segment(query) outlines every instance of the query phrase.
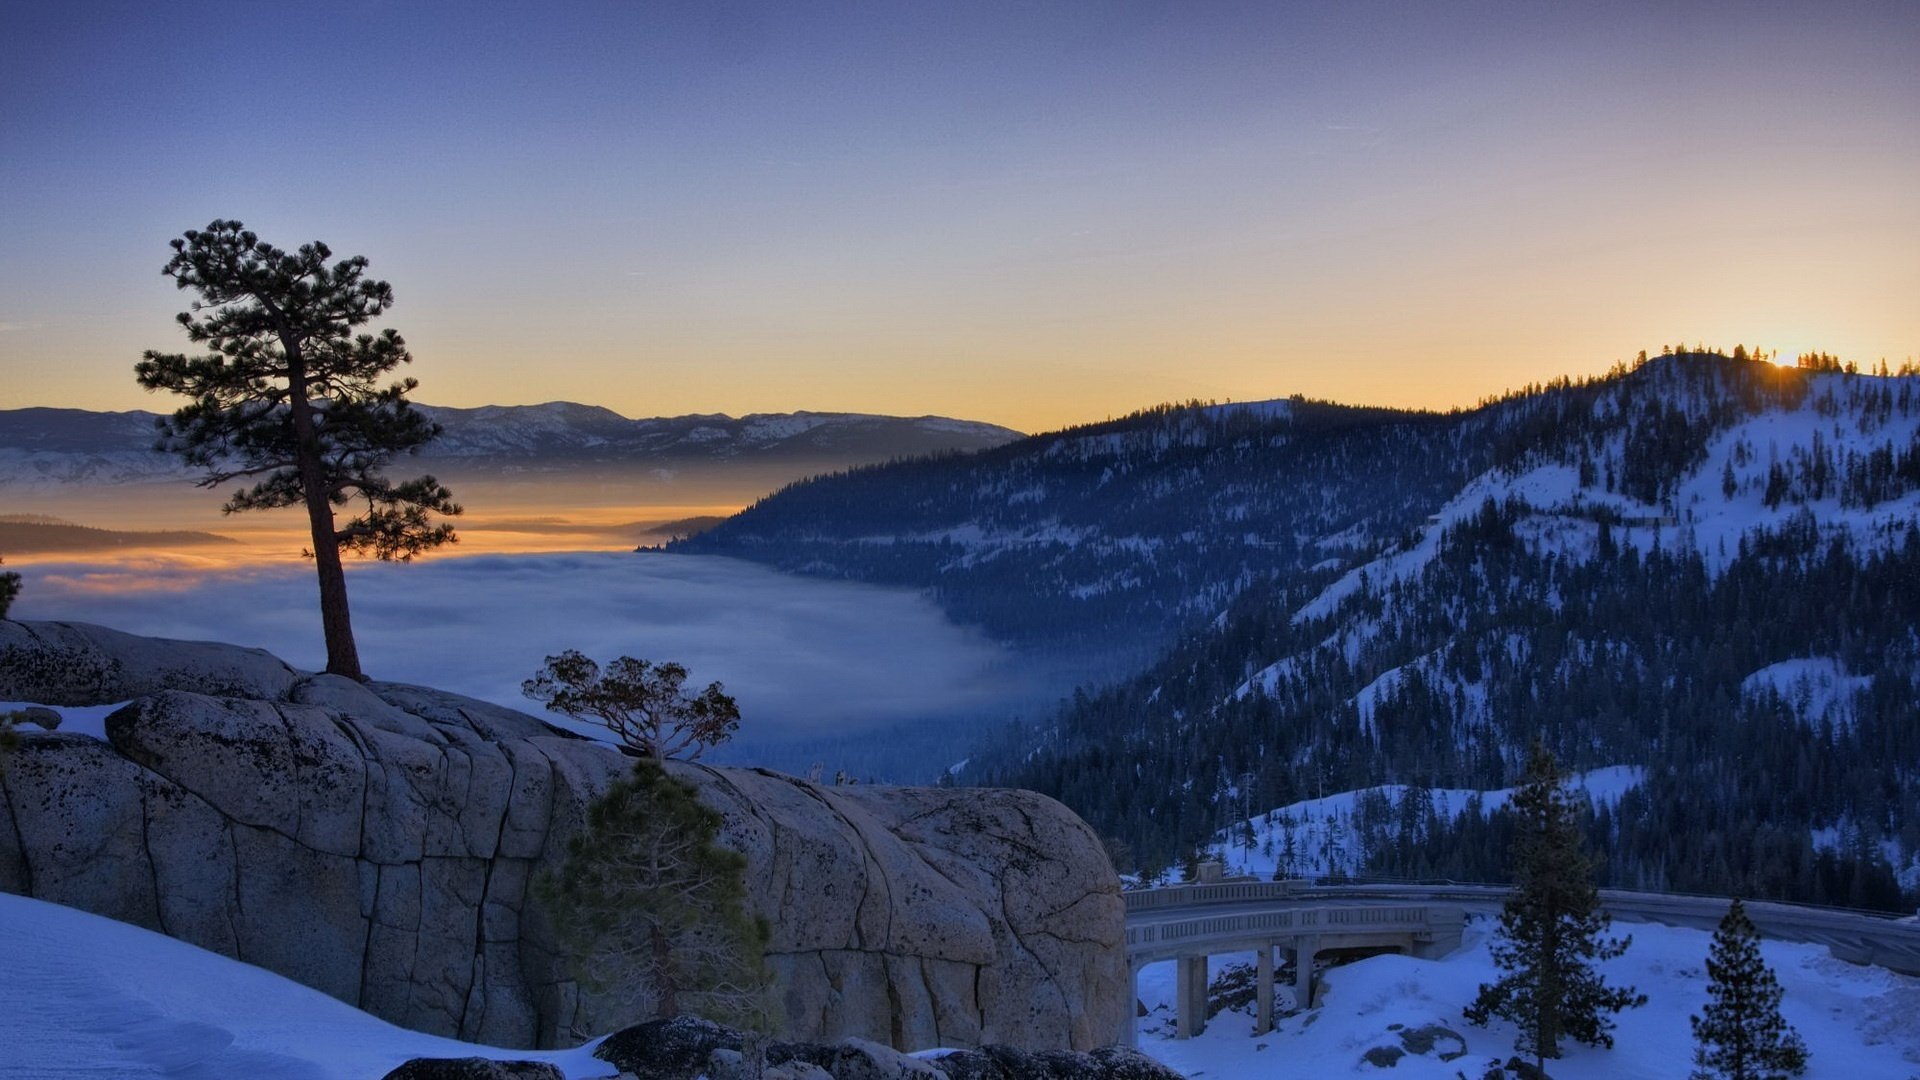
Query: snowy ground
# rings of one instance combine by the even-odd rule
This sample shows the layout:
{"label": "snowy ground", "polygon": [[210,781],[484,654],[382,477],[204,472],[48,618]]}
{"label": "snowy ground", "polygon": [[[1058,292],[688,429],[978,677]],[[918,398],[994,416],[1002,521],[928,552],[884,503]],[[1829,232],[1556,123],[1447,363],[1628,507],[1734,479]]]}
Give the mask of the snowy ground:
{"label": "snowy ground", "polygon": [[497,1050],[401,1029],[290,980],[152,932],[61,906],[0,893],[0,1075],[13,1080],[158,1080],[375,1080],[408,1058],[481,1056],[555,1061],[571,1079],[611,1076],[613,1069],[591,1057],[589,1047],[559,1052]]}
{"label": "snowy ground", "polygon": [[[1140,974],[1140,996],[1151,1012],[1139,1021],[1141,1049],[1194,1078],[1316,1078],[1356,1074],[1409,1079],[1479,1077],[1491,1059],[1511,1057],[1514,1029],[1503,1022],[1476,1029],[1459,1016],[1479,985],[1496,974],[1486,947],[1490,922],[1475,919],[1468,927],[1466,946],[1443,961],[1424,961],[1390,954],[1324,971],[1319,1008],[1285,1018],[1267,1037],[1251,1038],[1252,1014],[1222,1012],[1196,1040],[1173,1040],[1174,964],[1151,965]],[[1786,989],[1782,1010],[1812,1050],[1807,1080],[1914,1080],[1920,1073],[1920,980],[1832,960],[1823,947],[1767,941],[1762,950]],[[1575,1046],[1548,1070],[1558,1080],[1675,1080],[1688,1074],[1692,1042],[1688,1017],[1705,1006],[1704,961],[1710,933],[1647,925],[1618,924],[1634,941],[1626,955],[1604,966],[1610,981],[1634,985],[1651,998],[1647,1006],[1621,1015],[1612,1051]],[[1388,1070],[1366,1063],[1363,1057],[1373,1047],[1404,1048],[1399,1036],[1438,1024],[1461,1038],[1439,1036],[1425,1054],[1408,1053]],[[1228,962],[1251,962],[1251,954],[1214,958],[1215,973]],[[1465,1056],[1442,1062],[1439,1053],[1460,1051],[1464,1042]]]}
{"label": "snowy ground", "polygon": [[[610,1076],[611,1069],[584,1049],[542,1052],[481,1047],[401,1029],[286,979],[139,928],[40,901],[0,893],[0,1075],[13,1080],[238,1080],[374,1080],[408,1058],[477,1056],[553,1061],[573,1080]],[[1400,1034],[1438,1023],[1461,1038],[1439,1037],[1432,1052],[1403,1056],[1390,1076],[1476,1078],[1490,1057],[1510,1054],[1511,1027],[1471,1028],[1458,1019],[1460,1009],[1493,971],[1485,945],[1485,923],[1473,923],[1464,949],[1439,962],[1384,955],[1324,972],[1320,1008],[1287,1018],[1268,1036],[1252,1039],[1250,1014],[1222,1013],[1199,1039],[1172,1040],[1173,965],[1150,965],[1140,976],[1141,997],[1152,1013],[1140,1021],[1141,1048],[1194,1078],[1308,1078],[1382,1072],[1361,1059],[1371,1047],[1400,1045]],[[1811,1080],[1915,1080],[1920,1070],[1920,980],[1843,964],[1815,946],[1768,943],[1763,951],[1786,987],[1785,1012],[1812,1048]],[[1623,1016],[1614,1051],[1578,1048],[1550,1070],[1560,1080],[1682,1077],[1691,1045],[1687,1017],[1705,1002],[1702,963],[1710,936],[1704,932],[1633,925],[1634,947],[1606,970],[1650,995],[1651,1005]],[[1463,1045],[1467,1056],[1443,1063],[1436,1054]],[[1215,971],[1250,956],[1215,958]]]}

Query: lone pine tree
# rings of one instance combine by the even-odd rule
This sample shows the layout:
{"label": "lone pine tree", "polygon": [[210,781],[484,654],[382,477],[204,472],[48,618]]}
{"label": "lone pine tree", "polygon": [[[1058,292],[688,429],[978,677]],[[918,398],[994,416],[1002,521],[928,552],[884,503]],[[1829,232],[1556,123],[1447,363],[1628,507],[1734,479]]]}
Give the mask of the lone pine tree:
{"label": "lone pine tree", "polygon": [[[328,672],[361,679],[341,558],[344,549],[402,562],[455,539],[452,527],[429,516],[461,513],[450,492],[430,475],[395,483],[382,472],[397,454],[416,451],[441,431],[405,397],[418,384],[411,377],[380,386],[382,377],[412,357],[398,332],[355,333],[392,305],[390,285],[364,277],[367,259],[358,256],[330,263],[331,249],[316,241],[290,254],[261,241],[237,221],[217,220],[170,242],[174,253],[162,272],[200,295],[177,319],[191,341],[210,350],[198,356],[147,351],[134,370],[140,386],[182,394],[192,402],[160,422],[157,446],[206,471],[199,486],[214,488],[236,481],[247,484],[230,494],[223,512],[303,506],[307,513],[318,580]],[[335,524],[335,509],[359,501],[366,508],[343,526]]]}
{"label": "lone pine tree", "polygon": [[1532,1055],[1542,1069],[1546,1058],[1559,1058],[1564,1037],[1590,1045],[1613,1046],[1611,1012],[1646,1004],[1646,997],[1630,988],[1609,987],[1594,969],[1595,962],[1622,955],[1631,940],[1605,937],[1611,919],[1600,910],[1592,865],[1582,849],[1577,806],[1549,751],[1536,741],[1530,754],[1526,781],[1512,801],[1517,832],[1514,843],[1515,890],[1505,904],[1491,952],[1503,975],[1494,983],[1482,985],[1474,1002],[1463,1011],[1467,1020],[1480,1026],[1497,1016],[1517,1024],[1516,1052]]}
{"label": "lone pine tree", "polygon": [[768,977],[764,956],[770,927],[746,913],[745,856],[716,844],[721,815],[698,802],[694,787],[669,775],[664,765],[652,758],[641,758],[629,777],[617,781],[587,808],[586,826],[569,840],[567,856],[558,873],[540,880],[538,891],[568,953],[576,976],[590,988],[632,1005],[636,1021],[690,1014],[755,1030],[769,1026]]}
{"label": "lone pine tree", "polygon": [[1696,1044],[1692,1080],[1787,1080],[1804,1072],[1809,1055],[1803,1042],[1780,1014],[1781,986],[1760,955],[1758,933],[1745,912],[1743,902],[1736,898],[1715,933],[1707,962],[1709,1001],[1702,1014],[1690,1018]]}

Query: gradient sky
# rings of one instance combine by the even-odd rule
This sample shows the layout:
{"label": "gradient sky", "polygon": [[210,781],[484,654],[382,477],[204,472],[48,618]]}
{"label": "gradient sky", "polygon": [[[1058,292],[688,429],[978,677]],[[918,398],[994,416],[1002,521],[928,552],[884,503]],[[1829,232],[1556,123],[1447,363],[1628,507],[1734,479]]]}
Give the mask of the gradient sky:
{"label": "gradient sky", "polygon": [[453,405],[580,399],[635,415],[821,409],[962,415],[1035,430],[1186,397],[1249,399],[1301,393],[1363,403],[1446,406],[1682,340],[1824,349],[1867,362],[1920,356],[1920,3],[1845,4],[742,4],[3,2],[0,20],[0,407],[173,408],[132,383],[140,349],[186,347],[171,318],[186,298],[158,273],[169,238],[216,217],[237,217],[282,247],[322,238],[339,254],[364,253],[399,297],[387,318],[415,347],[421,400]]}

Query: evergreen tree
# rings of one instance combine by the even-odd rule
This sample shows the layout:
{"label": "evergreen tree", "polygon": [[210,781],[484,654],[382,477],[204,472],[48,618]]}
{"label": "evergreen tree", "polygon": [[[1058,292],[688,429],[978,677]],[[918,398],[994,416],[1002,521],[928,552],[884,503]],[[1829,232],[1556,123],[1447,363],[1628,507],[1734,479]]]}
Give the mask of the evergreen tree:
{"label": "evergreen tree", "polygon": [[21,577],[17,572],[5,571],[0,573],[0,619],[7,619],[11,604],[17,597],[21,589]]}
{"label": "evergreen tree", "polygon": [[731,738],[741,716],[736,703],[716,681],[694,696],[684,690],[688,669],[676,662],[655,663],[623,655],[603,667],[575,649],[558,655],[547,657],[544,669],[522,684],[523,693],[552,710],[605,725],[623,744],[654,760],[673,758],[697,759],[704,751]]}
{"label": "evergreen tree", "polygon": [[1779,1011],[1782,990],[1775,976],[1760,955],[1758,933],[1736,897],[1714,935],[1706,965],[1709,978],[1707,1007],[1690,1020],[1696,1044],[1693,1080],[1785,1080],[1804,1072],[1809,1054],[1798,1034],[1786,1023]]}
{"label": "evergreen tree", "polygon": [[1605,1014],[1645,1004],[1646,997],[1630,988],[1608,987],[1592,965],[1623,954],[1631,940],[1605,937],[1611,919],[1600,909],[1592,865],[1584,853],[1576,798],[1567,788],[1551,753],[1537,741],[1530,752],[1526,782],[1513,799],[1517,833],[1514,843],[1515,890],[1504,905],[1492,950],[1495,961],[1505,974],[1494,983],[1482,985],[1474,1002],[1463,1012],[1467,1020],[1481,1026],[1496,1016],[1517,1024],[1516,1052],[1532,1055],[1542,1069],[1546,1058],[1558,1058],[1563,1037],[1590,1045],[1611,1046],[1613,1021]]}
{"label": "evergreen tree", "polygon": [[[200,357],[147,351],[134,370],[140,386],[184,395],[192,402],[160,422],[157,449],[180,454],[188,464],[206,470],[200,486],[214,488],[236,481],[249,485],[230,494],[223,512],[303,506],[307,512],[330,673],[361,679],[341,558],[344,549],[400,562],[455,539],[451,525],[431,523],[429,514],[459,514],[450,492],[430,476],[394,483],[382,471],[397,454],[416,451],[441,431],[406,400],[415,379],[377,385],[393,368],[412,359],[398,332],[354,333],[392,305],[390,285],[364,278],[364,256],[329,263],[331,249],[316,241],[291,254],[260,241],[237,221],[216,221],[170,242],[175,253],[162,272],[200,297],[177,318],[190,340],[211,350]],[[343,526],[336,526],[334,509],[364,500],[366,510]]]}
{"label": "evergreen tree", "polygon": [[693,786],[670,775],[658,760],[641,758],[630,777],[619,780],[588,806],[585,828],[569,839],[567,856],[558,873],[540,880],[537,893],[553,920],[577,978],[589,988],[635,1004],[630,1022],[688,1014],[761,1031],[770,1023],[765,952],[770,927],[746,912],[745,856],[715,843],[723,820],[717,812],[699,803]]}

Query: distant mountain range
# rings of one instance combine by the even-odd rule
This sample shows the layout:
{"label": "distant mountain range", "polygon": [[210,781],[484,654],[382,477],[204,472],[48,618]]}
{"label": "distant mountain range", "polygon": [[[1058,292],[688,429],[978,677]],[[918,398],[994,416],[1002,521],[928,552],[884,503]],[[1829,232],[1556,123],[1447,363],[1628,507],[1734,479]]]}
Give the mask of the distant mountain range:
{"label": "distant mountain range", "polygon": [[[737,418],[719,414],[635,420],[596,406],[556,402],[538,405],[471,408],[419,407],[443,425],[445,433],[419,456],[426,468],[452,466],[462,473],[568,471],[584,469],[673,468],[739,464],[771,465],[790,463],[820,470],[947,452],[987,449],[1022,437],[1020,432],[990,424],[933,416],[908,418],[852,413],[755,414]],[[154,412],[105,412],[50,408],[0,409],[0,487],[137,484],[188,476],[175,458],[153,452]]]}
{"label": "distant mountain range", "polygon": [[[1151,871],[1302,800],[1386,784],[1411,789],[1496,789],[1513,783],[1530,742],[1541,739],[1572,769],[1628,768],[1640,780],[1591,824],[1615,885],[1740,894],[1910,910],[1920,899],[1920,444],[1920,376],[1853,374],[1819,357],[1807,370],[1699,353],[1622,366],[1604,378],[1534,387],[1474,409],[1444,414],[1361,409],[1298,400],[1257,406],[1165,408],[958,457],[865,468],[797,484],[674,548],[760,560],[792,571],[923,588],[957,617],[1034,651],[1070,650],[1132,674],[1104,686],[1092,679],[1054,716],[976,750],[957,780],[1037,789],[1061,798]],[[1370,830],[1395,837],[1393,862],[1367,862],[1366,872],[1505,881],[1506,835],[1498,821],[1437,816],[1416,799]]]}
{"label": "distant mountain range", "polygon": [[41,515],[0,514],[0,550],[10,554],[72,553],[135,548],[176,548],[236,543],[231,538],[207,532],[179,530],[155,531],[117,531],[83,526],[57,518]]}

